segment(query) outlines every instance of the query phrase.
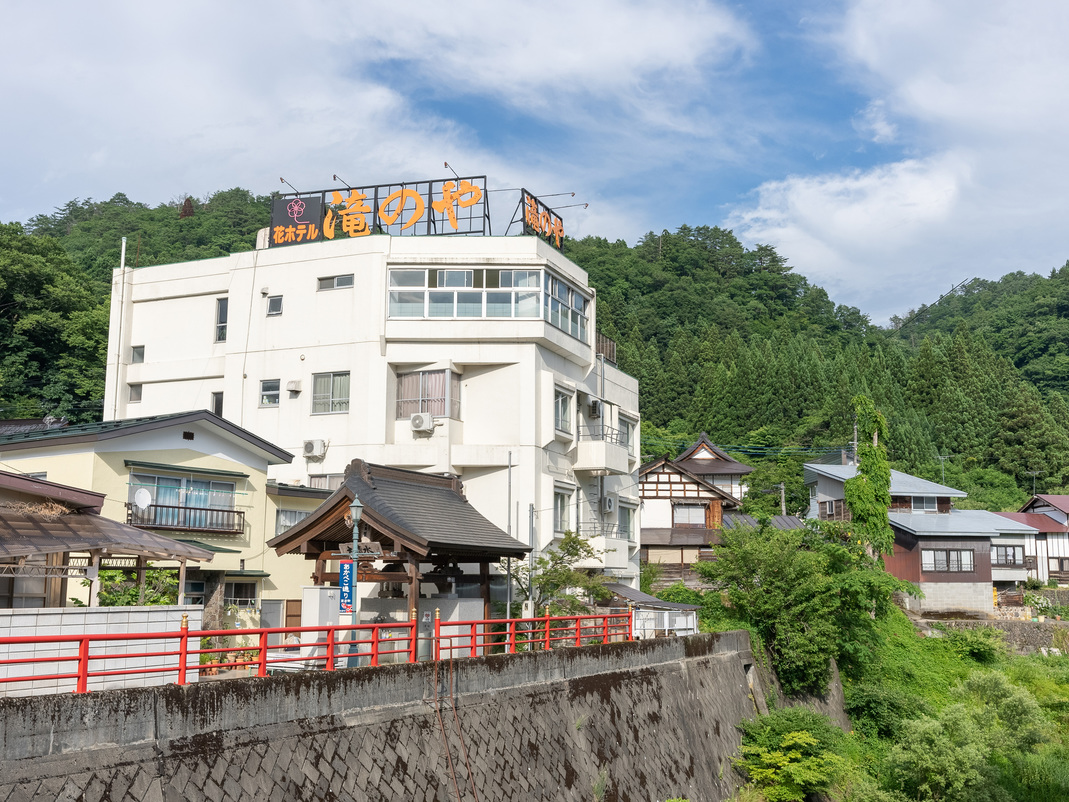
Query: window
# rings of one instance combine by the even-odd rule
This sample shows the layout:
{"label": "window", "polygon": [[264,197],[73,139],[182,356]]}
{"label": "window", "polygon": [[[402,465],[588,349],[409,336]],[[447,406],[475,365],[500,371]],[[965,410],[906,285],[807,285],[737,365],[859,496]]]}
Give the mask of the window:
{"label": "window", "polygon": [[540,314],[540,293],[542,270],[460,269],[403,269],[391,270],[389,274],[389,317],[395,318],[538,318]]}
{"label": "window", "polygon": [[219,298],[217,302],[215,342],[225,342],[227,338],[228,298]]}
{"label": "window", "polygon": [[569,433],[572,431],[571,426],[571,412],[572,392],[556,388],[554,402],[554,424],[556,430]]}
{"label": "window", "polygon": [[350,376],[349,372],[313,374],[312,414],[321,414],[347,412],[349,408]]}
{"label": "window", "polygon": [[922,570],[928,572],[952,572],[969,573],[974,571],[974,554],[972,550],[936,549],[922,549],[921,555],[922,559]]}
{"label": "window", "polygon": [[399,374],[397,378],[397,402],[396,419],[406,419],[417,412],[460,419],[460,374],[447,370],[437,370]]}
{"label": "window", "polygon": [[937,512],[937,501],[936,497],[930,496],[912,496],[912,510],[915,512]]}
{"label": "window", "polygon": [[836,515],[835,506],[835,500],[830,500],[828,501],[822,502],[824,514],[830,517]]}
{"label": "window", "polygon": [[354,287],[354,274],[341,275],[321,278],[318,281],[318,291],[329,290]]}
{"label": "window", "polygon": [[282,314],[283,306],[283,296],[279,295],[280,296],[270,296],[267,300],[267,316],[279,316]]}
{"label": "window", "polygon": [[280,380],[261,380],[259,407],[269,407],[278,406],[280,402]]}
{"label": "window", "polygon": [[677,504],[673,506],[673,526],[677,527],[704,528],[706,525],[706,507],[703,505],[691,504]]}
{"label": "window", "polygon": [[629,455],[634,455],[634,441],[635,423],[621,415],[618,420],[619,422],[619,431],[620,443],[626,447]]}
{"label": "window", "polygon": [[205,601],[205,590],[206,583],[203,581],[186,581],[184,590],[185,596],[185,603],[193,605],[204,605]]}
{"label": "window", "polygon": [[578,339],[585,342],[587,338],[587,317],[589,301],[584,295],[564,281],[546,272],[544,276],[544,288],[543,297],[544,319],[552,325]]}
{"label": "window", "polygon": [[565,532],[570,530],[570,505],[572,494],[572,490],[557,488],[554,493],[554,515],[553,519],[555,532],[560,533]]}
{"label": "window", "polygon": [[148,489],[153,505],[169,507],[179,507],[201,509],[221,509],[230,510],[234,508],[236,486],[233,482],[199,479],[191,477],[174,477],[132,473],[130,479],[129,501],[133,502],[138,489]]}
{"label": "window", "polygon": [[1025,563],[1023,546],[992,546],[992,561],[993,565],[1007,567],[1023,567]]}
{"label": "window", "polygon": [[210,411],[221,418],[223,415],[223,392],[211,392]]}
{"label": "window", "polygon": [[276,536],[282,534],[297,523],[310,515],[310,511],[278,509],[276,513]]}
{"label": "window", "polygon": [[1069,572],[1069,558],[1061,558],[1053,557],[1048,559],[1048,571],[1058,573]]}
{"label": "window", "polygon": [[618,508],[618,537],[625,540],[634,540],[634,517],[635,509],[621,504]]}
{"label": "window", "polygon": [[136,403],[142,401],[142,394],[143,384],[129,384],[129,403]]}
{"label": "window", "polygon": [[142,345],[138,346],[132,346],[131,351],[130,364],[139,364],[144,363],[145,346]]}
{"label": "window", "polygon": [[226,582],[224,588],[224,605],[233,605],[239,607],[243,607],[252,608],[257,607],[257,586],[256,582]]}
{"label": "window", "polygon": [[319,475],[309,475],[309,487],[317,489],[325,489],[333,491],[341,487],[344,479],[344,474],[323,474]]}

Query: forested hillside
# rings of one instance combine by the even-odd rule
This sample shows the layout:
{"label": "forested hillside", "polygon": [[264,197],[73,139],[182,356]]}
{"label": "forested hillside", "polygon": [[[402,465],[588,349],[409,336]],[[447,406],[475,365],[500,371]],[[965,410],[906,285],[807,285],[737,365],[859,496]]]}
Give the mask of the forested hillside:
{"label": "forested hillside", "polygon": [[[939,303],[894,322],[901,328],[879,329],[859,309],[834,304],[824,290],[792,271],[787,258],[768,246],[745,249],[729,230],[683,226],[674,233],[647,234],[634,246],[593,237],[566,243],[565,253],[588,271],[598,294],[599,326],[618,343],[619,366],[640,379],[645,455],[675,451],[702,430],[755,468],[749,508],[768,511],[778,505],[778,494],[764,492],[785,481],[792,511],[805,507],[800,463],[851,441],[853,420],[850,401],[858,392],[872,396],[890,421],[889,453],[896,467],[961,487],[971,494],[967,504],[1003,510],[1021,504],[1032,487],[1054,493],[1069,484],[1069,408],[1062,393],[1069,384],[1069,265],[1044,277],[1015,273],[997,282],[973,282]],[[73,200],[54,212],[0,228],[0,333],[5,344],[0,363],[0,418],[66,416],[74,421],[98,419],[102,397],[110,273],[119,261],[120,237],[128,237],[127,264],[140,266],[217,256],[254,247],[256,230],[269,222],[269,198],[233,188],[202,200],[184,199],[152,208],[119,194],[105,202]]]}

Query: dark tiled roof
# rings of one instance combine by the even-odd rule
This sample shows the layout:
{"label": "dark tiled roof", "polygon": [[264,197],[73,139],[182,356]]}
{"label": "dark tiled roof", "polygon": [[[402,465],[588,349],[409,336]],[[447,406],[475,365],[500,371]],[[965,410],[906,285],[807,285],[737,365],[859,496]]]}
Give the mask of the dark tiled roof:
{"label": "dark tiled roof", "polygon": [[658,546],[681,547],[707,547],[711,543],[715,544],[719,543],[719,530],[703,528],[653,528],[643,527],[641,531],[641,547]]}
{"label": "dark tiled roof", "polygon": [[0,435],[0,451],[31,448],[43,443],[64,442],[78,443],[109,439],[129,434],[202,421],[217,427],[225,433],[246,441],[253,447],[265,452],[275,458],[275,464],[292,461],[293,455],[244,429],[206,410],[198,410],[186,412],[71,425],[61,428]]}
{"label": "dark tiled roof", "polygon": [[210,562],[213,552],[93,514],[69,514],[56,517],[24,513],[7,508],[0,508],[0,559],[8,560],[31,555],[71,552],[84,552],[96,549],[106,549],[110,555],[139,555],[162,559],[187,559]]}
{"label": "dark tiled roof", "polygon": [[[734,528],[745,526],[757,528],[761,525],[757,518],[740,513],[723,513],[723,528]],[[771,528],[782,530],[791,530],[804,528],[804,521],[796,516],[789,516],[777,515],[771,517],[769,521]]]}
{"label": "dark tiled roof", "polygon": [[281,555],[293,551],[300,543],[314,540],[331,543],[350,542],[353,530],[342,520],[354,495],[364,507],[364,519],[368,525],[400,540],[420,552],[428,552],[464,559],[496,559],[524,556],[530,548],[501,530],[474,509],[462,494],[462,485],[457,479],[367,463],[357,459],[347,467],[343,484],[311,515],[267,543]]}
{"label": "dark tiled roof", "polygon": [[724,460],[718,459],[681,459],[672,463],[690,472],[700,476],[731,475],[744,475],[752,472],[753,468],[729,458]]}

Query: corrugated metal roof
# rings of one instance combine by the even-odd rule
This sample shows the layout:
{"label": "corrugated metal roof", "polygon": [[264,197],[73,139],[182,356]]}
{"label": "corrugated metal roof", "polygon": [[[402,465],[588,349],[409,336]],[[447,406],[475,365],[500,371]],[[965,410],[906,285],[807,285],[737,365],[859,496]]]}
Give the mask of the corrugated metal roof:
{"label": "corrugated metal roof", "polygon": [[1038,531],[1032,527],[987,511],[979,510],[954,510],[949,513],[910,513],[890,512],[889,518],[892,525],[918,536],[963,536],[996,537],[1002,534],[1034,534]]}
{"label": "corrugated metal roof", "polygon": [[[965,492],[892,469],[890,493],[896,496],[939,496],[959,498],[968,497]],[[804,482],[808,484],[816,479],[816,474],[844,482],[856,475],[857,465],[829,465],[806,463],[804,467]]]}
{"label": "corrugated metal roof", "polygon": [[653,528],[643,527],[641,531],[641,543],[642,547],[655,546],[692,547],[704,547],[712,543],[719,543],[719,530],[702,528]]}
{"label": "corrugated metal roof", "polygon": [[1069,526],[1061,524],[1047,515],[1040,513],[1031,513],[997,512],[995,514],[1029,526],[1034,528],[1041,533],[1065,533],[1069,532]]}
{"label": "corrugated metal roof", "polygon": [[700,609],[700,605],[693,605],[663,601],[653,596],[619,583],[607,583],[605,587],[613,593],[634,603],[637,607],[642,608],[662,609],[684,611],[692,611]]}
{"label": "corrugated metal roof", "polygon": [[[740,513],[731,512],[723,514],[723,528],[728,529],[744,526],[756,528],[760,526],[759,520],[753,516]],[[796,516],[775,515],[770,518],[769,523],[772,528],[779,530],[792,530],[806,527],[803,519]]]}
{"label": "corrugated metal roof", "polygon": [[1059,511],[1069,513],[1069,495],[1059,495],[1037,494],[1035,498],[1042,500]]}
{"label": "corrugated metal roof", "polygon": [[85,552],[105,548],[110,555],[139,555],[163,559],[184,559],[209,562],[214,555],[211,551],[111,520],[95,514],[69,514],[54,517],[22,513],[9,509],[0,509],[0,559],[14,559],[32,555],[71,552]]}

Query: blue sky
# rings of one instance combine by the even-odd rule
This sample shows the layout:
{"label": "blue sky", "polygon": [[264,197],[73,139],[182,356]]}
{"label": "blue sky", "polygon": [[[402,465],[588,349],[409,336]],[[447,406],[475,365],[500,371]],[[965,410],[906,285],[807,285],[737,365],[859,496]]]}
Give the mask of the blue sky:
{"label": "blue sky", "polygon": [[[492,187],[527,187],[539,195],[572,190],[587,207],[561,210],[568,233],[627,239],[685,224],[728,226],[747,244],[772,243],[802,275],[880,322],[934,299],[965,277],[995,278],[1013,270],[1045,273],[1069,259],[1062,232],[1069,207],[1062,180],[1069,157],[1061,89],[1069,77],[1069,55],[1063,45],[1069,6],[1054,2],[1015,4],[979,0],[815,2],[490,2],[374,4],[307,2],[208,3],[191,0],[176,5],[129,2],[22,4],[7,10],[0,36],[0,81],[7,123],[1,127],[0,221],[24,221],[76,197],[104,199],[118,192],[153,205],[240,185],[261,194],[280,188],[279,175],[301,189],[328,187],[335,172],[355,185],[445,177],[444,160],[465,175],[486,174]],[[494,207],[495,228],[503,229],[512,208]]]}

